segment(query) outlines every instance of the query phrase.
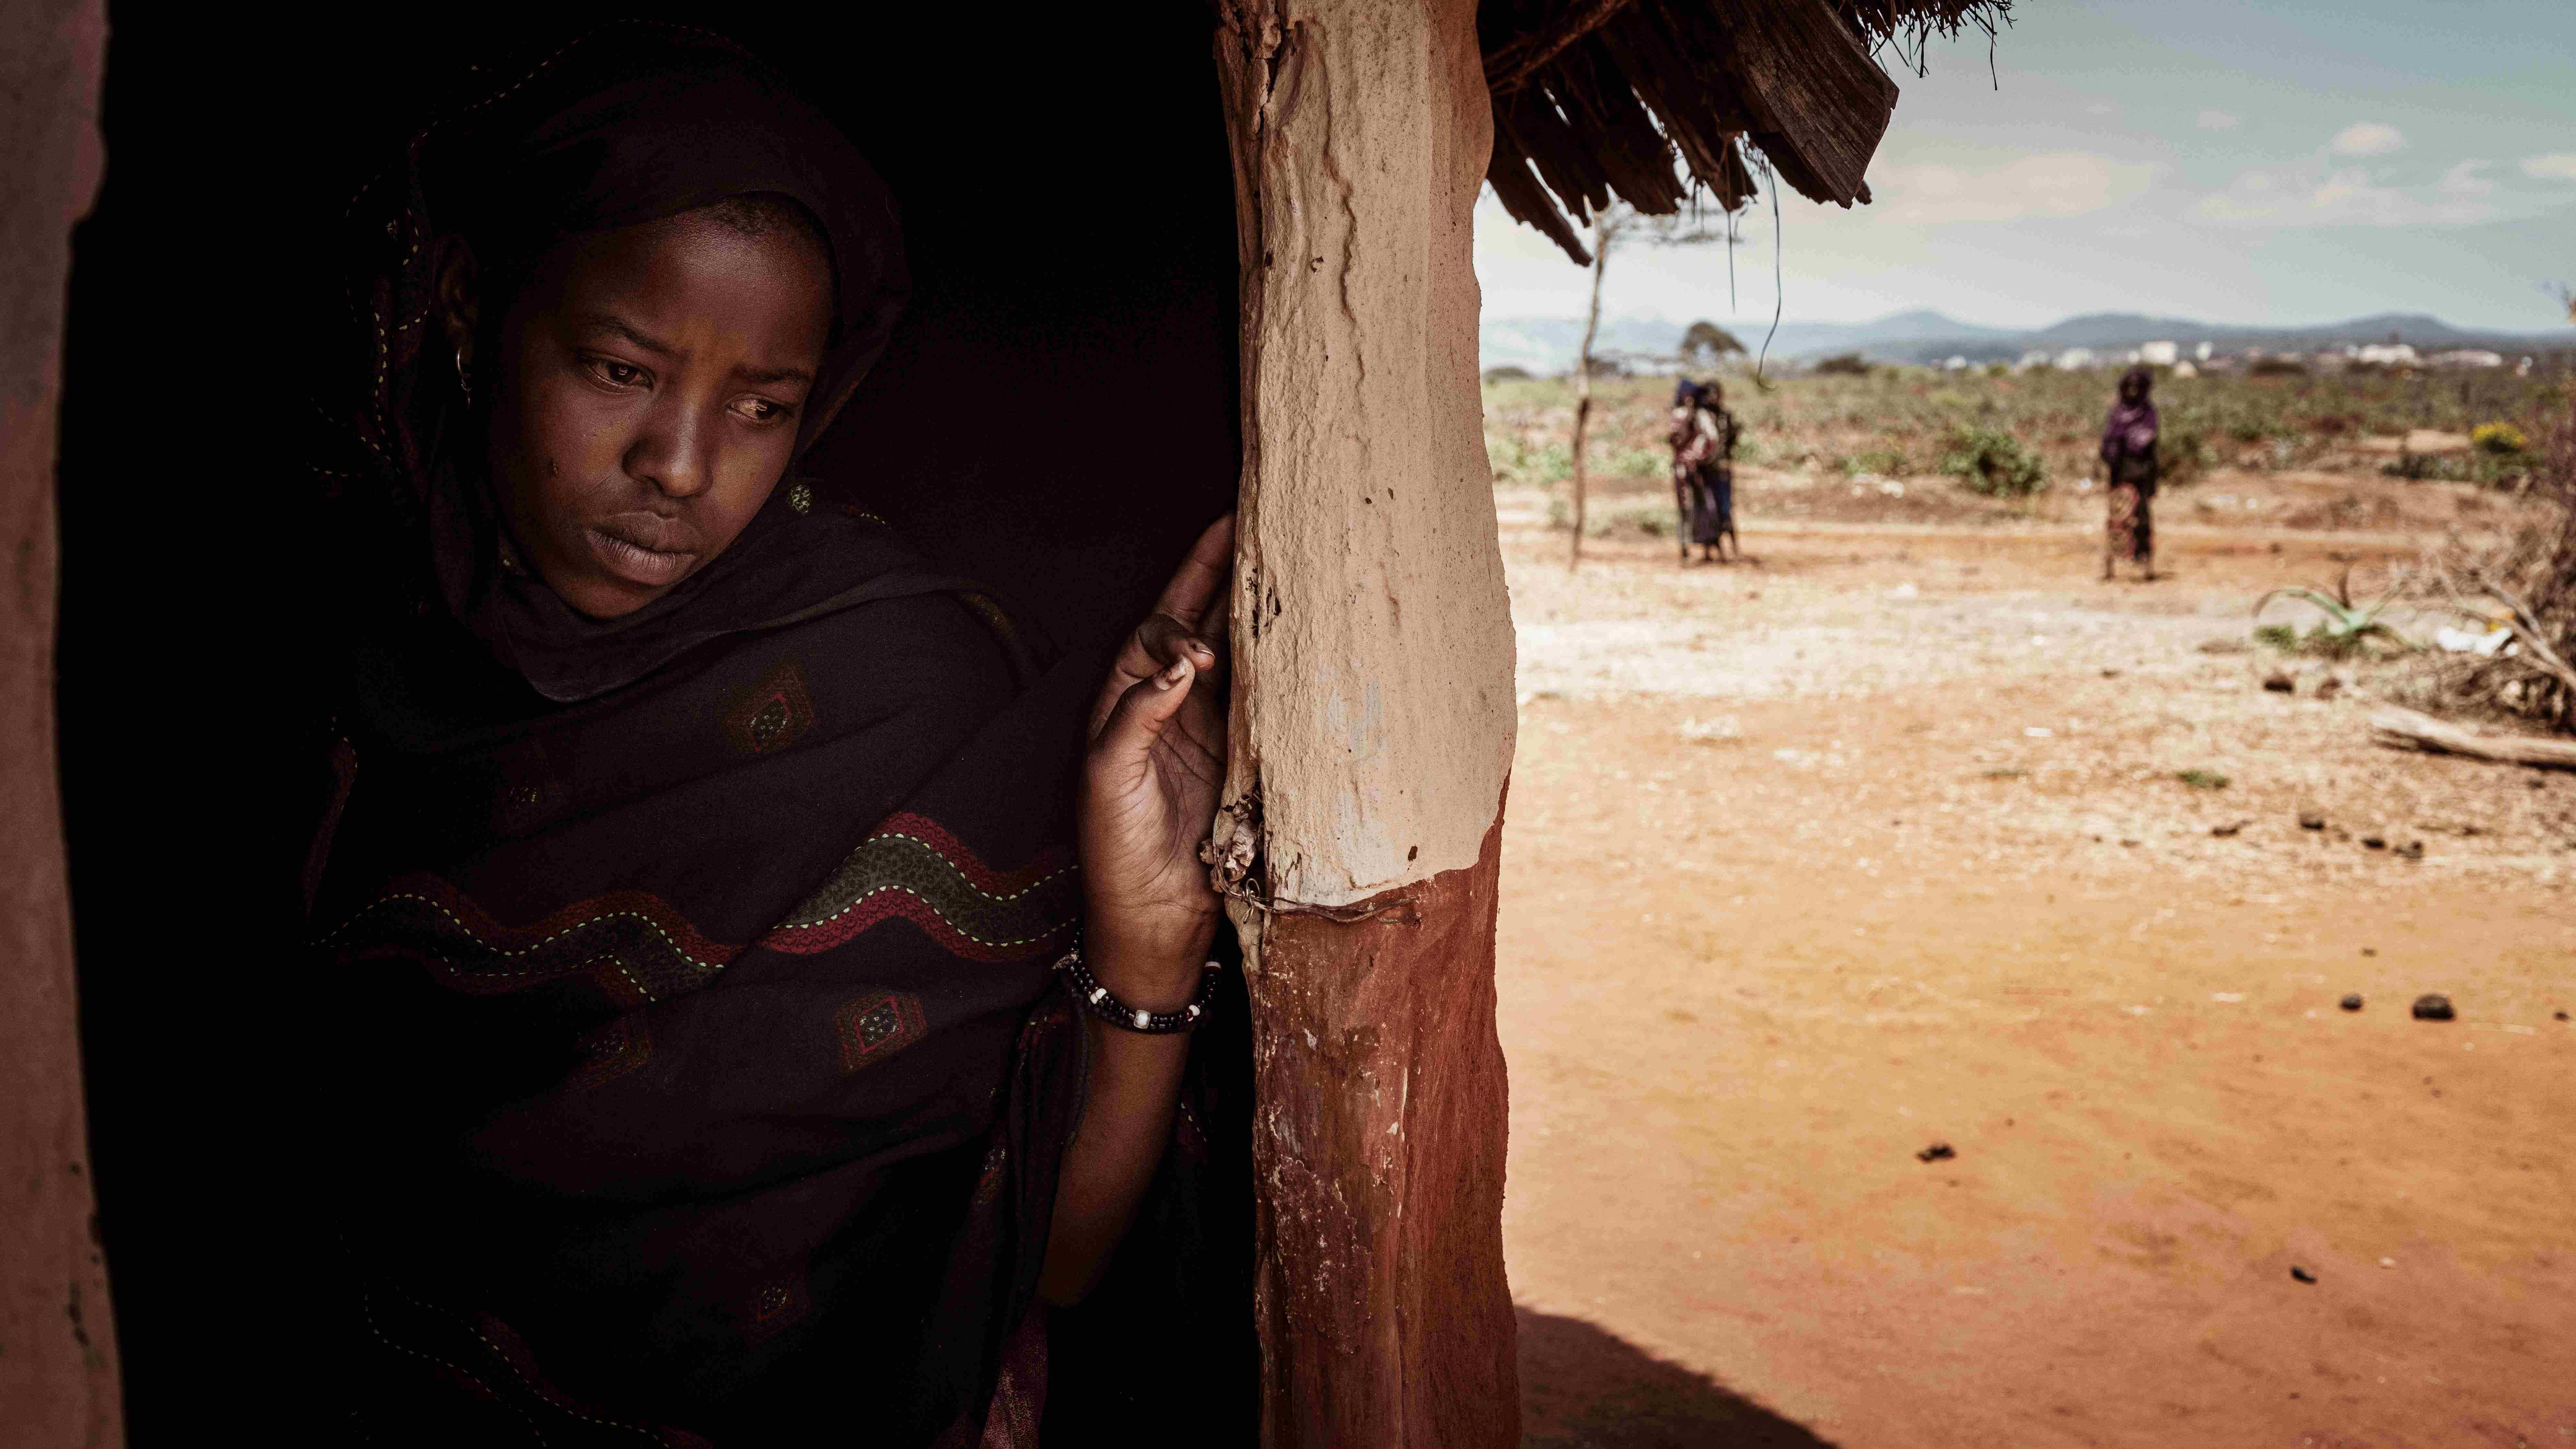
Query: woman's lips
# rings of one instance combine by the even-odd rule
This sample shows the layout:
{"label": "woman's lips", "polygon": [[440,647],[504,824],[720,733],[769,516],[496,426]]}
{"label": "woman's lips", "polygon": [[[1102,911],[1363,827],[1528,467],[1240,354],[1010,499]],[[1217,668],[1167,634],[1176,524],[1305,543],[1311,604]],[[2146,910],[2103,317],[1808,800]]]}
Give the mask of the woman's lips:
{"label": "woman's lips", "polygon": [[695,566],[701,554],[695,531],[684,522],[649,513],[611,516],[585,530],[585,538],[596,561],[611,575],[636,585],[658,588],[678,582]]}

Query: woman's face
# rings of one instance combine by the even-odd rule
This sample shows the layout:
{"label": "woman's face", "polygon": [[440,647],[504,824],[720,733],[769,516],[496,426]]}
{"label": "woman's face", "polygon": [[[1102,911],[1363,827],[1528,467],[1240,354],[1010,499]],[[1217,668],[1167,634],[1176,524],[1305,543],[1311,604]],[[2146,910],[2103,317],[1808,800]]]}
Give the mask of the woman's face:
{"label": "woman's face", "polygon": [[488,445],[493,477],[531,564],[566,604],[595,619],[624,615],[650,602],[721,554],[762,507],[787,467],[828,337],[831,280],[828,259],[810,234],[789,225],[751,236],[701,212],[565,240],[541,265],[502,323],[493,368],[478,368],[496,387]]}

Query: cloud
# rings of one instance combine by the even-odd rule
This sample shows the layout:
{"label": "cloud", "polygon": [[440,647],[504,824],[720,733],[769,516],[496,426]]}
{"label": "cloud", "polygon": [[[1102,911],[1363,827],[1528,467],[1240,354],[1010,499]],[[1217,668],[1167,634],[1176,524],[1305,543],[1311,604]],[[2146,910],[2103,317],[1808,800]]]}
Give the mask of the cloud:
{"label": "cloud", "polygon": [[2350,157],[2365,157],[2390,153],[2405,147],[2405,139],[2395,127],[2377,122],[2356,122],[2336,134],[2329,143],[2334,154]]}
{"label": "cloud", "polygon": [[2437,187],[2442,195],[2456,197],[2479,197],[2495,192],[2495,183],[2478,174],[2481,170],[2496,164],[2487,160],[2464,160],[2457,163],[2444,173]]}
{"label": "cloud", "polygon": [[2212,130],[2233,130],[2239,125],[2239,117],[2220,110],[2211,109],[2202,111],[2197,118],[2197,124],[2201,129]]}
{"label": "cloud", "polygon": [[2099,116],[2114,114],[2118,107],[2106,102],[2096,102],[2085,106],[2086,114]]}
{"label": "cloud", "polygon": [[2531,156],[2522,160],[2519,167],[2525,175],[2538,179],[2576,181],[2576,154],[2557,153]]}
{"label": "cloud", "polygon": [[2243,172],[2225,190],[2204,196],[2194,210],[2203,219],[2220,222],[2292,225],[2358,225],[2375,226],[2460,225],[2490,220],[2501,213],[2487,198],[2495,185],[2476,173],[2492,162],[2466,161],[2454,166],[2431,188],[2407,188],[2383,183],[2359,166],[2307,170],[2290,177],[2256,169]]}
{"label": "cloud", "polygon": [[1985,170],[1935,164],[1893,168],[1871,179],[1881,204],[1895,220],[1917,224],[2007,221],[2038,217],[2069,217],[2107,209],[2127,201],[2147,188],[2153,168],[2089,153],[2048,153],[2020,158]]}

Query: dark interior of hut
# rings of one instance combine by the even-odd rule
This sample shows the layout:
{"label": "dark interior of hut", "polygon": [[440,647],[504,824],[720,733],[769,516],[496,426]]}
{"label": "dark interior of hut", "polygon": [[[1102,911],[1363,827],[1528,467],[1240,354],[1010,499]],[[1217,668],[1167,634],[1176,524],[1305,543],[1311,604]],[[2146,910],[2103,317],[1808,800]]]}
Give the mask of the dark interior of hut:
{"label": "dark interior of hut", "polygon": [[[63,570],[58,709],[94,1163],[135,1442],[179,1442],[253,1404],[276,1427],[319,1362],[300,1299],[330,1233],[305,1188],[335,1150],[298,1127],[300,1106],[334,1089],[306,1072],[298,1042],[367,1028],[336,1016],[299,965],[301,868],[326,787],[316,751],[332,611],[306,465],[320,310],[336,305],[324,249],[349,194],[464,65],[522,53],[577,22],[540,4],[270,10],[113,5],[103,115],[106,183],[75,239],[60,470]],[[884,513],[942,563],[982,580],[1069,648],[1111,636],[1139,615],[1192,536],[1232,501],[1239,467],[1234,199],[1207,20],[1187,7],[1114,7],[1035,20],[972,6],[846,7],[782,15],[702,5],[661,7],[671,17],[730,33],[797,77],[869,154],[901,200],[917,290],[894,345],[808,465],[821,482]]]}

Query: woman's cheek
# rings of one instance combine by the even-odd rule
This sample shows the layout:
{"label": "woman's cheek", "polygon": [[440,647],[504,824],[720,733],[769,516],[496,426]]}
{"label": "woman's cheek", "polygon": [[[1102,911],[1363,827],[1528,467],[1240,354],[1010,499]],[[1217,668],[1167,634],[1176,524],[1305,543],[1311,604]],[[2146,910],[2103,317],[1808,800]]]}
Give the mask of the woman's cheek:
{"label": "woman's cheek", "polygon": [[545,480],[552,484],[568,478],[576,488],[583,482],[612,475],[625,448],[635,405],[625,398],[602,395],[598,389],[577,380],[551,381],[535,389],[523,430],[525,456],[544,460]]}

